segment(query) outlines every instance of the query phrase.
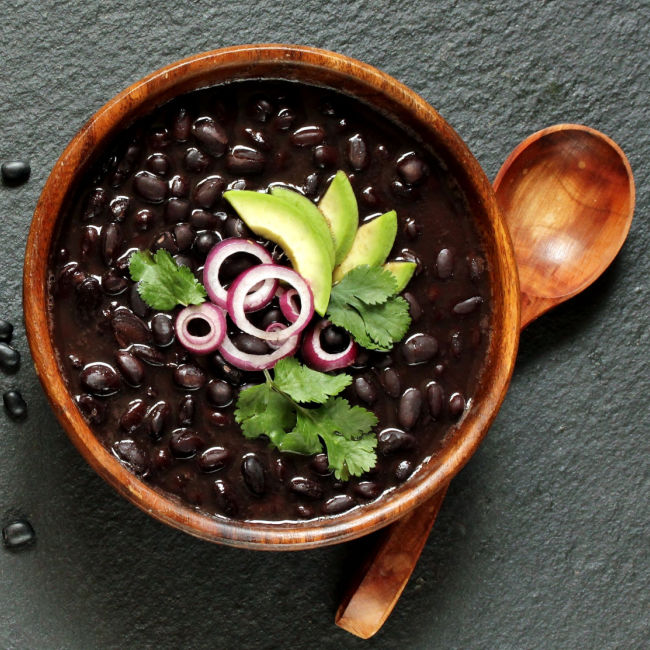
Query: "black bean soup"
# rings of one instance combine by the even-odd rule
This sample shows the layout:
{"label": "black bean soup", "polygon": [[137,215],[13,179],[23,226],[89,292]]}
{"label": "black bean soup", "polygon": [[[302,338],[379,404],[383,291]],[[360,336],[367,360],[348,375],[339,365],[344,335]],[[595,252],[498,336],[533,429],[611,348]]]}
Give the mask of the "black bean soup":
{"label": "black bean soup", "polygon": [[[250,520],[295,520],[335,514],[370,502],[407,479],[424,459],[437,451],[444,436],[470,406],[487,345],[490,292],[484,258],[463,195],[432,153],[398,125],[356,99],[296,82],[250,80],[200,90],[171,101],[122,132],[81,182],[61,225],[51,259],[51,324],[60,367],[79,408],[102,443],[129,469],[145,481],[207,514]],[[266,246],[281,264],[287,260],[277,246],[252,234],[221,196],[226,189],[265,189],[275,182],[294,188],[316,202],[338,169],[347,172],[357,197],[361,221],[395,208],[399,218],[398,234],[389,259],[416,260],[418,269],[403,294],[410,304],[412,324],[407,336],[388,353],[361,351],[354,366],[345,370],[355,379],[342,395],[377,414],[378,464],[366,475],[339,482],[329,471],[326,454],[309,457],[273,451],[265,439],[245,440],[233,418],[236,399],[243,386],[263,381],[261,373],[245,373],[225,362],[218,353],[195,358],[174,340],[173,313],[155,313],[141,300],[127,270],[132,251],[164,248],[201,278],[206,255],[214,244],[227,237],[251,237]],[[242,350],[267,352],[266,344],[241,334],[233,339]],[[277,318],[277,301],[254,316],[262,324]],[[332,328],[321,335],[325,347],[340,345],[341,332]]]}

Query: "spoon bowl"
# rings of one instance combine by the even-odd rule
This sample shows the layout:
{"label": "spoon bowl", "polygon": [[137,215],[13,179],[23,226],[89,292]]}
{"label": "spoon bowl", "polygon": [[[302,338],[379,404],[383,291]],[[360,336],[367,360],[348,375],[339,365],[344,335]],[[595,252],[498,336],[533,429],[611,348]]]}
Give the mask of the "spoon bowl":
{"label": "spoon bowl", "polygon": [[[608,137],[592,128],[573,124],[559,124],[534,133],[516,147],[503,164],[493,184],[497,200],[510,232],[520,280],[521,328],[551,308],[582,291],[597,279],[611,263],[625,241],[633,216],[635,197],[633,176],[628,160],[619,146]],[[336,615],[336,624],[361,638],[368,638],[377,632],[391,612],[415,567],[446,493],[446,485],[435,496],[384,531],[371,557],[366,561],[345,595]]]}

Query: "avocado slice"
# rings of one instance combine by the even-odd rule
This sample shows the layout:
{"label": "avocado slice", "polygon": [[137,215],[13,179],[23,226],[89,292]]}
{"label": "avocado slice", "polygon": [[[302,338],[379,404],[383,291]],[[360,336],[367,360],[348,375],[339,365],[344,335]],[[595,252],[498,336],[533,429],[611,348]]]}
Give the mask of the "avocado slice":
{"label": "avocado slice", "polygon": [[335,265],[340,264],[351,249],[358,226],[358,205],[353,189],[347,176],[344,171],[338,171],[318,204],[318,208],[322,213],[328,223],[334,241],[335,257]]}
{"label": "avocado slice", "polygon": [[360,265],[378,266],[384,263],[392,248],[397,232],[397,213],[393,210],[359,226],[351,248],[341,264],[334,269],[333,282],[338,282],[353,268]]}
{"label": "avocado slice", "polygon": [[287,188],[279,187],[272,187],[270,191],[272,195],[286,201],[292,205],[303,214],[303,219],[309,222],[315,234],[318,236],[330,259],[330,270],[335,266],[335,260],[334,241],[327,223],[323,215],[313,202],[298,192]]}
{"label": "avocado slice", "polygon": [[322,243],[322,237],[314,230],[312,221],[304,218],[304,213],[288,202],[278,197],[268,194],[245,190],[229,190],[222,195],[226,199],[252,231],[280,245],[289,258],[295,271],[301,275],[310,284],[314,297],[314,308],[321,316],[325,314],[329,301],[332,283],[330,255]]}
{"label": "avocado slice", "polygon": [[397,284],[397,288],[394,294],[399,294],[405,289],[412,277],[417,267],[417,264],[413,262],[401,261],[392,261],[384,264],[383,268],[391,272],[395,277]]}

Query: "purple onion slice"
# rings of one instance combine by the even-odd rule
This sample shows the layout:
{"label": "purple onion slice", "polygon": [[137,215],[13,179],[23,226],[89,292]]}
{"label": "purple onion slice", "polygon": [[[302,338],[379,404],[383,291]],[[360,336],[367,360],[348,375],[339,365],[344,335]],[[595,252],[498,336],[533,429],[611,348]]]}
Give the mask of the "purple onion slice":
{"label": "purple onion slice", "polygon": [[[175,322],[176,338],[189,351],[198,355],[203,355],[218,350],[226,334],[226,321],[224,313],[219,307],[208,301],[200,305],[189,306],[180,311]],[[205,330],[204,334],[199,330]]]}
{"label": "purple onion slice", "polygon": [[[290,268],[274,264],[262,264],[251,268],[241,273],[234,282],[228,292],[227,310],[230,316],[237,327],[244,332],[270,343],[281,344],[303,330],[312,318],[314,311],[314,303],[312,290],[306,280],[296,272]],[[244,302],[251,289],[259,282],[271,278],[282,281],[292,286],[297,291],[300,302],[300,311],[296,320],[285,329],[277,331],[266,331],[255,326],[247,317]]]}
{"label": "purple onion slice", "polygon": [[[242,253],[255,257],[263,264],[269,264],[273,262],[271,254],[261,245],[250,240],[235,238],[228,238],[215,245],[208,254],[203,271],[203,283],[212,302],[226,310],[228,292],[219,279],[219,273],[224,262],[233,254]],[[244,311],[255,311],[267,305],[272,299],[278,286],[278,281],[272,278],[268,278],[258,287],[253,286],[250,293],[244,298]]]}
{"label": "purple onion slice", "polygon": [[304,335],[302,346],[302,355],[307,365],[316,370],[325,372],[347,367],[355,361],[357,355],[358,347],[356,343],[351,337],[348,345],[343,351],[335,353],[328,353],[322,346],[320,338],[322,330],[331,324],[328,320],[321,320]]}
{"label": "purple onion slice", "polygon": [[297,299],[298,293],[294,288],[283,291],[279,296],[279,306],[284,316],[289,322],[294,323],[298,318],[300,314],[300,310]]}
{"label": "purple onion slice", "polygon": [[261,371],[272,367],[281,359],[293,355],[299,347],[300,340],[300,336],[297,334],[288,339],[279,347],[271,353],[259,355],[247,353],[242,351],[237,348],[226,333],[219,350],[221,355],[225,361],[242,370],[247,371]]}

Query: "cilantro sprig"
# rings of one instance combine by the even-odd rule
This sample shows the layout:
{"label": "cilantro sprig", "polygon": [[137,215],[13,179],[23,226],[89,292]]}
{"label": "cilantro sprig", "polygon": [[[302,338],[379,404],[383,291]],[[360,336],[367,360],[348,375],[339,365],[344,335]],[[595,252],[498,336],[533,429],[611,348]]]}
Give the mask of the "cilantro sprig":
{"label": "cilantro sprig", "polygon": [[353,379],[347,374],[330,375],[312,370],[302,365],[294,358],[288,358],[278,361],[273,370],[274,376],[265,370],[266,383],[247,388],[240,393],[235,410],[235,419],[240,425],[244,436],[251,439],[267,434],[272,445],[282,451],[311,455],[322,452],[324,443],[330,466],[338,480],[347,480],[351,475],[359,476],[373,467],[377,459],[375,451],[377,440],[371,430],[377,423],[377,417],[365,408],[351,405],[345,398],[336,397]]}
{"label": "cilantro sprig", "polygon": [[360,345],[368,349],[387,351],[406,334],[411,322],[408,305],[405,299],[394,295],[397,285],[395,278],[391,272],[383,268],[364,265],[354,268],[345,275],[341,282],[333,287],[327,313],[328,318],[336,325],[347,330]]}
{"label": "cilantro sprig", "polygon": [[135,282],[139,282],[138,291],[144,302],[154,309],[161,310],[170,310],[179,305],[202,304],[206,298],[206,290],[198,281],[188,267],[178,265],[167,250],[158,249],[153,256],[149,251],[137,251],[130,257],[129,268],[131,277]]}

